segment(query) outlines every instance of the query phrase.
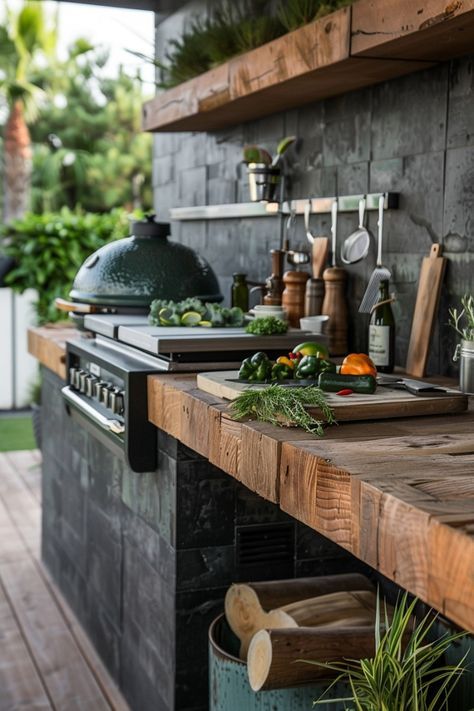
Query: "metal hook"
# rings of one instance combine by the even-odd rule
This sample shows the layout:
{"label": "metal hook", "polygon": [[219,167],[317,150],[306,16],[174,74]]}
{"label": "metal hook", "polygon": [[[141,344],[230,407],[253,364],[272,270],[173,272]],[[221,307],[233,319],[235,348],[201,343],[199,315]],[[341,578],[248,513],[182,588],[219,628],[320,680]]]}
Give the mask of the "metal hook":
{"label": "metal hook", "polygon": [[309,226],[309,221],[312,208],[312,199],[307,199],[309,200],[305,203],[304,210],[304,225],[307,238],[311,245],[314,243],[315,237],[312,233]]}
{"label": "metal hook", "polygon": [[286,221],[285,230],[285,240],[289,245],[290,241],[290,235],[294,228],[296,219],[296,210],[293,201],[291,201],[290,206],[290,212],[288,217]]}

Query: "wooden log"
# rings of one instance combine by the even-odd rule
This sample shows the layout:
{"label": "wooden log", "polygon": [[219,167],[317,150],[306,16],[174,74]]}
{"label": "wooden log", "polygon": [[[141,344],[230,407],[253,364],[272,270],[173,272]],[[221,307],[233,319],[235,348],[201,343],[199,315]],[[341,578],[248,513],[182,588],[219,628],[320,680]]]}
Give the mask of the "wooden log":
{"label": "wooden log", "polygon": [[262,607],[266,610],[275,609],[297,601],[344,590],[374,590],[372,583],[363,575],[355,573],[279,580],[273,581],[251,582],[247,583],[257,594]]}
{"label": "wooden log", "polygon": [[341,620],[356,619],[357,625],[374,623],[375,594],[372,590],[334,592],[292,602],[283,607],[267,611],[263,608],[257,592],[249,585],[240,584],[231,586],[227,592],[225,600],[226,618],[232,630],[241,641],[240,654],[242,660],[246,658],[249,643],[255,633],[262,629],[273,629],[294,627],[298,625],[330,625],[337,626]]}
{"label": "wooden log", "polygon": [[326,628],[301,627],[285,629],[262,630],[255,634],[249,646],[247,663],[250,686],[255,691],[295,686],[335,675],[331,671],[319,666],[305,663],[299,660],[317,661],[321,663],[339,661],[345,658],[358,659],[373,656],[375,648],[374,625],[363,627],[344,627],[336,629]]}

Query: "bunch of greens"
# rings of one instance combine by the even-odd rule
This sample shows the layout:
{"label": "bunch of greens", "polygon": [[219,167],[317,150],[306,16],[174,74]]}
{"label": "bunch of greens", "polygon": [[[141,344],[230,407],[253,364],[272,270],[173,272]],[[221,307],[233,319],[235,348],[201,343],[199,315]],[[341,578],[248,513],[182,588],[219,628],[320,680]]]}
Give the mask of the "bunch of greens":
{"label": "bunch of greens", "polygon": [[[247,390],[238,396],[231,404],[231,413],[234,419],[243,419],[254,418],[274,425],[283,426],[295,425],[310,433],[323,437],[324,431],[323,424],[333,424],[335,420],[333,411],[328,405],[324,394],[318,387],[314,386],[299,388],[289,388],[274,384],[262,390]],[[318,407],[321,411],[323,419],[316,419],[307,410],[307,406]]]}
{"label": "bunch of greens", "polygon": [[[413,617],[417,599],[408,604],[406,593],[395,607],[392,619],[389,620],[386,610],[382,626],[379,602],[377,606],[375,629],[375,654],[373,658],[342,662],[327,663],[302,660],[320,667],[337,672],[339,675],[314,705],[350,702],[348,709],[359,711],[445,711],[449,708],[448,701],[464,670],[465,655],[456,665],[446,665],[444,658],[452,643],[464,636],[464,633],[446,634],[430,642],[430,635],[436,619],[430,612],[415,626]],[[347,682],[351,694],[347,699],[329,699],[324,697],[337,682]]]}
{"label": "bunch of greens", "polygon": [[6,284],[21,294],[27,289],[34,289],[39,293],[36,307],[38,322],[56,321],[64,317],[54,306],[55,297],[67,298],[77,271],[88,256],[109,241],[126,236],[128,232],[127,212],[117,209],[105,214],[84,213],[63,208],[59,213],[45,213],[41,215],[28,214],[22,219],[16,220],[9,224],[0,226],[0,233],[2,252],[15,260],[16,266],[5,278]]}
{"label": "bunch of greens", "polygon": [[244,312],[239,307],[225,308],[216,303],[204,303],[196,298],[188,298],[179,302],[158,299],[151,302],[149,320],[150,324],[154,326],[165,326],[238,327],[242,326],[244,322]]}
{"label": "bunch of greens", "polygon": [[253,319],[246,327],[246,332],[256,335],[269,335],[286,333],[288,329],[288,326],[286,322],[273,316],[261,317]]}
{"label": "bunch of greens", "polygon": [[[462,310],[460,312],[455,308],[451,308],[449,311],[450,319],[449,323],[460,336],[465,340],[470,341],[474,341],[474,296],[466,294],[461,299]],[[465,325],[462,324],[463,320],[465,321]]]}

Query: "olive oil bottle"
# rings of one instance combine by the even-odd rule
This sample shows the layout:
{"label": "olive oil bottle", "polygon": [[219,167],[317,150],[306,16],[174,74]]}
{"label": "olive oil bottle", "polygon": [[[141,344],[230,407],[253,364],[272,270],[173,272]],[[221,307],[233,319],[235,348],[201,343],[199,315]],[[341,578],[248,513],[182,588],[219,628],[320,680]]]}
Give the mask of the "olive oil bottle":
{"label": "olive oil bottle", "polygon": [[389,294],[389,283],[387,279],[380,282],[378,301],[371,315],[369,330],[369,356],[373,361],[378,371],[382,373],[393,373],[395,356],[395,322]]}

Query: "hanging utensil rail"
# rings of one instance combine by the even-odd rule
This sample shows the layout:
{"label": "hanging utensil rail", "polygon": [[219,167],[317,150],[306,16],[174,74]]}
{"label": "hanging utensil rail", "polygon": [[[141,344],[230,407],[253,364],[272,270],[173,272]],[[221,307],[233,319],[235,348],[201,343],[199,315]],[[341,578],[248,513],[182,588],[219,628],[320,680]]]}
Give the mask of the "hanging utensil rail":
{"label": "hanging utensil rail", "polygon": [[359,201],[365,197],[366,201],[365,211],[374,211],[379,209],[379,197],[384,196],[384,210],[391,209],[398,209],[399,193],[379,193],[338,196],[315,198],[308,198],[286,201],[281,204],[275,203],[268,203],[266,207],[267,213],[272,214],[280,213],[286,215],[292,213],[298,215],[308,214],[308,206],[311,204],[310,214],[331,214],[332,206],[335,200],[337,200],[338,206],[338,213],[351,212],[357,212],[359,208]]}

